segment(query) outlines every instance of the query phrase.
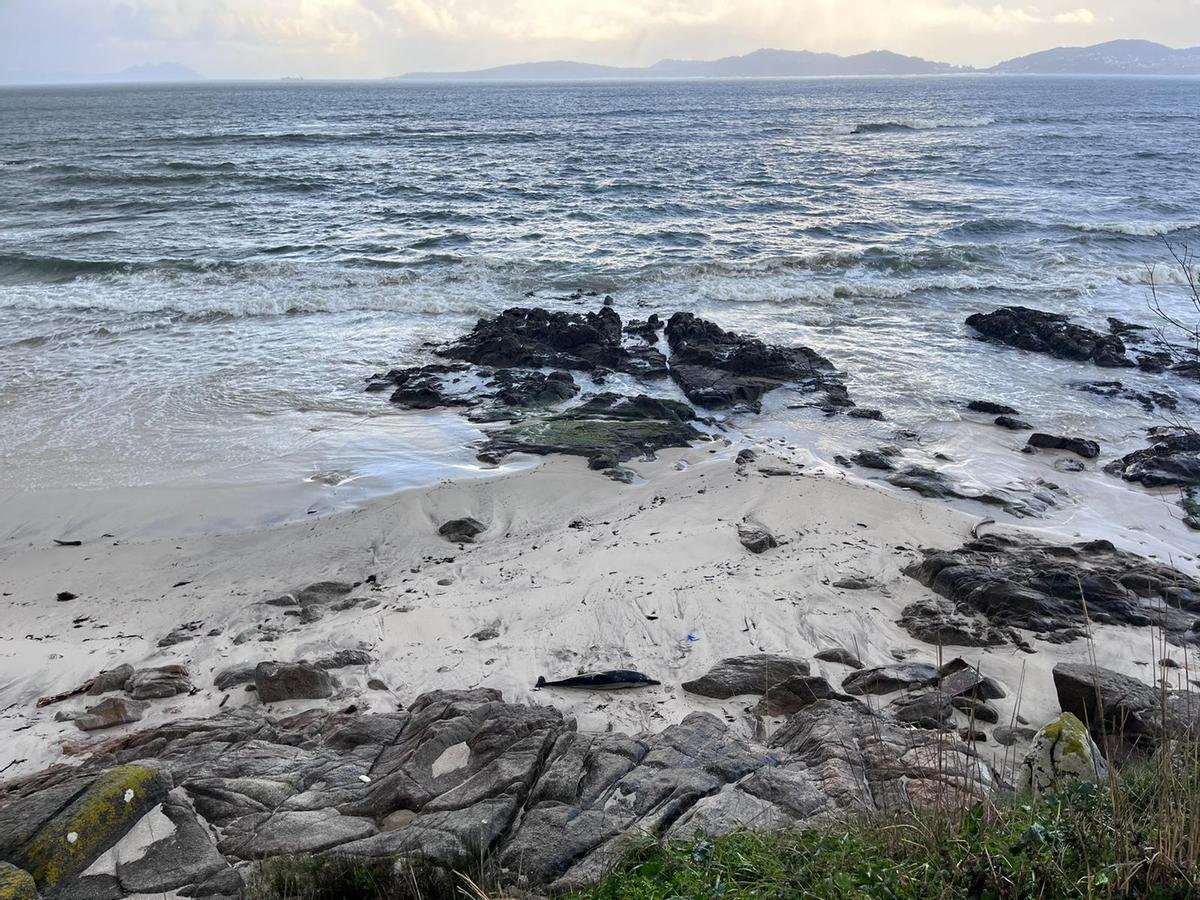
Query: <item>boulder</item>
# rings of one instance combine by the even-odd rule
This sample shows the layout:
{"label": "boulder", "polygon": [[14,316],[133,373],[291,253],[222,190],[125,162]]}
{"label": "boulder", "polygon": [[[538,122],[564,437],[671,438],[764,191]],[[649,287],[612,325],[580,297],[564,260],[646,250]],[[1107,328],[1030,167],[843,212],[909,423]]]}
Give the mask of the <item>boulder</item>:
{"label": "boulder", "polygon": [[939,670],[942,674],[938,687],[953,698],[962,696],[982,700],[1004,699],[1007,695],[1005,689],[993,678],[981,675],[978,669],[959,658],[945,665]]}
{"label": "boulder", "polygon": [[1037,432],[1030,436],[1028,440],[1028,446],[1039,449],[1047,449],[1064,451],[1073,453],[1085,459],[1094,459],[1100,455],[1100,446],[1096,441],[1074,437],[1058,436]]}
{"label": "boulder", "polygon": [[858,702],[855,698],[840,693],[833,689],[826,679],[818,676],[799,675],[771,687],[754,709],[754,714],[760,716],[775,716],[790,715],[818,701],[831,699],[846,702]]}
{"label": "boulder", "polygon": [[939,680],[939,671],[934,665],[923,663],[904,663],[895,665],[865,669],[851,673],[842,681],[842,688],[848,694],[858,696],[870,694],[887,694],[897,691],[933,685]]}
{"label": "boulder", "polygon": [[977,331],[984,339],[1029,351],[1041,353],[1067,360],[1090,361],[1101,367],[1133,367],[1134,363],[1126,354],[1126,347],[1120,338],[1112,334],[1102,334],[1071,322],[1066,315],[1049,313],[1020,306],[1009,306],[984,314],[973,314],[966,319],[966,324]]}
{"label": "boulder", "polygon": [[775,688],[795,677],[810,675],[810,664],[805,660],[774,654],[757,654],[724,659],[700,678],[682,683],[683,689],[694,694],[719,699],[727,699],[735,696],[749,694],[768,694]]}
{"label": "boulder", "polygon": [[187,666],[179,663],[160,667],[138,670],[129,678],[125,689],[135,700],[158,699],[167,698],[190,692],[192,688]]}
{"label": "boulder", "polygon": [[901,695],[886,708],[885,712],[897,721],[927,729],[949,729],[954,721],[955,708],[949,695],[939,690],[932,690]]}
{"label": "boulder", "polygon": [[670,373],[691,402],[707,408],[749,407],[757,410],[763,396],[771,390],[790,384],[805,392],[819,395],[814,404],[832,410],[854,407],[845,387],[830,361],[807,347],[780,347],[724,330],[715,324],[689,313],[679,312],[670,317],[664,332],[671,350]]}
{"label": "boulder", "polygon": [[1007,405],[985,400],[973,400],[966,403],[966,408],[971,411],[994,416],[1014,416],[1019,415],[1019,410]]}
{"label": "boulder", "polygon": [[255,678],[257,663],[247,663],[227,667],[220,670],[214,675],[214,686],[219,690],[225,691],[238,685],[253,683]]}
{"label": "boulder", "polygon": [[752,553],[760,554],[779,546],[778,541],[771,531],[764,526],[758,524],[747,523],[738,526],[738,537],[741,544]]}
{"label": "boulder", "polygon": [[486,526],[474,518],[465,517],[445,522],[438,530],[439,535],[454,543],[473,543],[478,535],[486,531]]}
{"label": "boulder", "polygon": [[83,713],[76,716],[73,721],[80,730],[87,731],[100,730],[140,721],[149,705],[142,701],[115,697],[111,697],[86,709]]}
{"label": "boulder", "polygon": [[1019,790],[1040,793],[1059,790],[1074,782],[1082,781],[1096,783],[1107,778],[1108,768],[1100,750],[1081,721],[1069,712],[1063,712],[1059,717],[1042,728],[1035,736],[1018,772],[1017,786]]}
{"label": "boulder", "polygon": [[851,457],[851,461],[856,465],[865,468],[883,471],[893,471],[897,468],[892,459],[899,453],[890,452],[887,448],[877,450],[860,450]]}
{"label": "boulder", "polygon": [[94,696],[102,695],[106,693],[125,690],[130,679],[134,674],[134,668],[127,664],[122,664],[111,670],[102,671],[94,678],[88,694]]}
{"label": "boulder", "polygon": [[834,647],[821,650],[814,654],[814,658],[821,661],[829,662],[843,665],[856,670],[864,668],[863,664],[857,655],[843,648]]}
{"label": "boulder", "polygon": [[1028,431],[1033,430],[1033,426],[1024,420],[1011,416],[1002,416],[997,417],[994,421],[994,425],[1013,431]]}
{"label": "boulder", "polygon": [[39,900],[39,895],[36,883],[30,874],[6,862],[0,862],[0,900]]}
{"label": "boulder", "polygon": [[333,692],[333,682],[327,671],[305,662],[288,663],[264,662],[258,664],[255,670],[255,685],[260,702],[267,703],[301,699],[321,699],[330,697]]}

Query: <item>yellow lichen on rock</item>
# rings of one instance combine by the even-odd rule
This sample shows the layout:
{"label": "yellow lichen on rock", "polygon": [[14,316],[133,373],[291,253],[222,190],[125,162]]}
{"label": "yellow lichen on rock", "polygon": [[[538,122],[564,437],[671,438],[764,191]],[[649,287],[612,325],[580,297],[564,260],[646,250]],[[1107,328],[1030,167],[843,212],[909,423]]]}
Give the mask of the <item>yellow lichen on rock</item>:
{"label": "yellow lichen on rock", "polygon": [[21,860],[42,890],[51,891],[83,871],[115,844],[151,809],[164,799],[169,785],[160,773],[148,767],[132,765],[109,770],[98,777],[86,791],[65,810],[50,820],[22,851]]}
{"label": "yellow lichen on rock", "polygon": [[1059,717],[1045,725],[1035,736],[1018,772],[1018,788],[1035,792],[1058,789],[1073,781],[1101,782],[1107,775],[1107,764],[1083,722],[1070,712],[1062,712]]}
{"label": "yellow lichen on rock", "polygon": [[0,900],[37,900],[38,896],[37,887],[31,875],[23,870],[4,862],[0,862]]}

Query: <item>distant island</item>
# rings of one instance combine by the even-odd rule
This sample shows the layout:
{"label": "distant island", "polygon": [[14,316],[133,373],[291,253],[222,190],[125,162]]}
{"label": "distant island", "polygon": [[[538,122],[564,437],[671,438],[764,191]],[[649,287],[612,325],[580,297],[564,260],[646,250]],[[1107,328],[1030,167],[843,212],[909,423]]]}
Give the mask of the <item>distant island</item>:
{"label": "distant island", "polygon": [[1200,75],[1200,47],[1175,49],[1154,42],[1135,40],[1118,40],[1087,47],[1059,48],[1036,53],[1003,62],[989,70],[1004,74],[1168,75],[1173,76],[1187,76]]}
{"label": "distant island", "polygon": [[1087,47],[1062,47],[1012,59],[986,69],[957,66],[881,50],[849,56],[815,52],[766,49],[710,61],[665,59],[646,67],[621,67],[566,61],[531,62],[463,72],[413,72],[398,77],[405,80],[576,80],[615,79],[775,77],[891,76],[975,73],[1020,74],[1200,75],[1200,48],[1175,49],[1149,41],[1119,40]]}

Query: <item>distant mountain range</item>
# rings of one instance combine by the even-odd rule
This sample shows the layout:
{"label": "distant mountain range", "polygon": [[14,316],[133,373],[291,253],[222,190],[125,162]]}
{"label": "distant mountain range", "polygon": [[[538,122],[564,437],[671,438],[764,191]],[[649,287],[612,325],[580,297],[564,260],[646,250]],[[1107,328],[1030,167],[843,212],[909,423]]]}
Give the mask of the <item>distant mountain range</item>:
{"label": "distant mountain range", "polygon": [[647,67],[619,67],[564,61],[524,63],[464,72],[415,72],[398,77],[413,80],[563,80],[677,78],[930,75],[981,72],[1004,74],[1119,74],[1200,75],[1200,48],[1174,49],[1148,41],[1119,40],[1084,48],[1058,48],[1010,60],[988,69],[960,67],[880,50],[851,56],[815,52],[762,49],[748,54],[709,61],[665,59]]}

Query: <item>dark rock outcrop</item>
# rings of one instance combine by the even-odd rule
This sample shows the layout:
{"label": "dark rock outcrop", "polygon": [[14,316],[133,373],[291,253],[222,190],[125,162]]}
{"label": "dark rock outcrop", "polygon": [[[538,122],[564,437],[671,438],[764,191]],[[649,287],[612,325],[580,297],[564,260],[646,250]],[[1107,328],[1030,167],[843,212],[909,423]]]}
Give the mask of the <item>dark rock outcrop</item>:
{"label": "dark rock outcrop", "polygon": [[667,374],[666,360],[658,350],[650,346],[627,348],[622,343],[622,320],[612,308],[604,307],[598,311],[584,314],[543,310],[539,308],[510,308],[494,318],[479,320],[471,333],[437,352],[445,357],[494,368],[549,368],[584,371],[611,370],[646,377],[661,377]]}
{"label": "dark rock outcrop", "polygon": [[1105,466],[1105,471],[1131,482],[1137,482],[1148,488],[1166,487],[1183,487],[1200,485],[1200,432],[1189,429],[1156,429],[1150,433],[1151,446],[1131,453]]}
{"label": "dark rock outcrop", "polygon": [[846,693],[858,696],[870,694],[887,694],[897,691],[933,685],[939,680],[940,674],[935,666],[924,663],[903,663],[896,665],[864,669],[852,673],[843,680],[842,687]]}
{"label": "dark rock outcrop", "polygon": [[1019,415],[1019,411],[1011,406],[990,401],[984,400],[973,400],[966,403],[966,408],[971,411],[996,416],[1014,416]]}
{"label": "dark rock outcrop", "polygon": [[1196,739],[1200,724],[1200,695],[1189,691],[1155,688],[1136,679],[1102,667],[1083,664],[1059,663],[1053,670],[1054,685],[1061,709],[1074,715],[1086,724],[1098,742],[1103,746],[1106,738],[1116,738],[1127,745],[1151,747],[1168,740]]}
{"label": "dark rock outcrop", "polygon": [[1051,435],[1041,432],[1032,434],[1028,440],[1028,446],[1038,449],[1047,449],[1064,451],[1073,453],[1085,459],[1094,459],[1100,455],[1100,446],[1098,442],[1092,440],[1073,437]]}
{"label": "dark rock outcrop", "polygon": [[994,424],[1005,429],[1013,431],[1024,431],[1033,430],[1033,426],[1027,422],[1009,415],[1001,415],[994,420]]}
{"label": "dark rock outcrop", "polygon": [[486,531],[486,525],[471,517],[462,518],[448,521],[439,527],[438,534],[453,543],[473,543],[476,537]]}
{"label": "dark rock outcrop", "polygon": [[[194,897],[240,897],[245,862],[310,852],[403,861],[414,858],[453,870],[488,855],[499,863],[500,876],[541,892],[559,893],[597,881],[633,840],[725,834],[738,828],[803,827],[843,817],[886,813],[909,807],[973,803],[993,791],[996,777],[954,734],[913,731],[852,701],[825,698],[805,703],[764,746],[737,738],[714,716],[698,712],[657,734],[581,734],[553,708],[504,703],[495,690],[424,693],[406,711],[386,714],[340,713],[317,709],[278,719],[249,708],[170,723],[100,744],[78,767],[58,767],[0,786],[0,858],[29,872],[46,895],[119,897],[173,892]],[[156,808],[174,829],[132,855],[121,851],[122,836]],[[79,877],[95,859],[114,848],[112,873]]]}
{"label": "dark rock outcrop", "polygon": [[300,699],[324,699],[333,694],[333,681],[326,670],[305,662],[288,663],[274,662],[265,662],[257,664],[254,681],[259,699],[262,703],[269,703]]}
{"label": "dark rock outcrop", "polygon": [[1105,624],[1160,627],[1175,642],[1192,642],[1195,638],[1192,625],[1200,611],[1200,584],[1177,570],[1117,549],[1105,540],[1061,546],[990,534],[950,551],[926,551],[926,559],[906,569],[906,573],[951,602],[960,614],[974,620],[981,615],[996,628],[1029,630],[1048,640],[1069,641],[1085,635],[1085,609],[1089,620]]}
{"label": "dark rock outcrop", "polygon": [[950,601],[937,598],[930,598],[917,601],[905,607],[898,622],[909,634],[918,639],[937,646],[962,646],[973,647],[1001,645],[1019,640],[1010,629],[1005,629],[994,626],[982,615],[963,612]]}
{"label": "dark rock outcrop", "polygon": [[712,408],[744,407],[758,408],[762,397],[770,391],[788,384],[819,396],[813,405],[832,410],[853,407],[847,391],[830,361],[807,347],[780,347],[727,331],[690,313],[675,313],[668,322],[664,332],[671,350],[670,373],[690,400],[697,405]]}
{"label": "dark rock outcrop", "polygon": [[1135,365],[1126,354],[1126,347],[1120,338],[1112,334],[1102,334],[1071,322],[1066,315],[1043,312],[1020,306],[1002,307],[990,313],[970,315],[965,322],[986,339],[1028,351],[1043,353],[1062,359],[1091,362],[1104,367],[1131,367]]}
{"label": "dark rock outcrop", "polygon": [[774,688],[797,676],[807,676],[810,672],[810,664],[805,660],[774,654],[756,654],[724,659],[702,677],[682,684],[684,690],[697,695],[720,699],[747,694],[767,694]]}
{"label": "dark rock outcrop", "polygon": [[739,541],[746,549],[755,554],[761,554],[780,545],[778,540],[770,530],[761,524],[745,523],[738,526],[738,535]]}

